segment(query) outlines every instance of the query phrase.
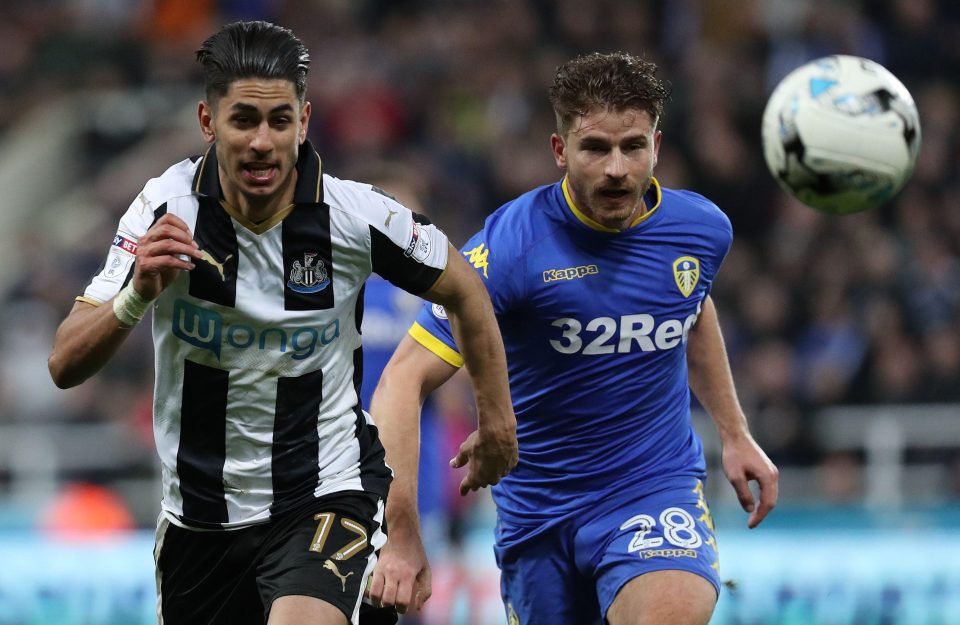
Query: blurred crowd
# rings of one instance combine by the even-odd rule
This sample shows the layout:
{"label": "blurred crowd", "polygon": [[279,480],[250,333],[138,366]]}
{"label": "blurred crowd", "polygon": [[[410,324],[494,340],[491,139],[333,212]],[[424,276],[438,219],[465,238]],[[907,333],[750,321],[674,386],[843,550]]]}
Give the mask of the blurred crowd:
{"label": "blurred crowd", "polygon": [[[714,287],[739,392],[758,439],[781,468],[830,462],[809,428],[809,418],[827,404],[960,403],[960,5],[950,0],[237,0],[33,0],[0,3],[0,150],[38,108],[59,103],[63,115],[82,117],[82,136],[69,158],[83,215],[69,214],[71,202],[60,202],[55,216],[45,206],[27,207],[38,216],[22,222],[11,243],[23,269],[5,284],[0,311],[5,321],[0,339],[0,423],[33,422],[123,423],[139,452],[124,471],[149,473],[154,462],[149,421],[152,369],[149,329],[141,326],[107,370],[74,391],[57,391],[48,380],[45,363],[53,332],[107,252],[116,221],[148,179],[170,164],[204,149],[192,115],[202,93],[192,53],[209,32],[235,19],[267,19],[291,27],[312,51],[308,98],[314,104],[310,135],[330,175],[361,180],[391,171],[457,245],[463,243],[489,213],[517,194],[560,178],[548,148],[554,120],[545,94],[558,64],[581,52],[623,50],[657,61],[674,94],[662,122],[664,137],[656,176],[664,186],[697,190],[716,202],[731,218],[737,239]],[[846,217],[827,217],[799,204],[780,191],[765,168],[760,147],[760,118],[768,95],[781,77],[807,60],[834,53],[868,56],[889,68],[912,92],[920,111],[923,141],[913,179],[892,202],[875,210]],[[440,403],[448,439],[460,438],[474,419],[468,404],[450,397]],[[448,513],[459,519],[465,506],[451,495]],[[23,183],[38,186],[58,172],[46,171]],[[0,499],[10,478],[0,460]],[[97,93],[96,107],[76,105]],[[947,450],[943,461],[956,462],[958,452]],[[96,483],[103,475],[73,475]]]}

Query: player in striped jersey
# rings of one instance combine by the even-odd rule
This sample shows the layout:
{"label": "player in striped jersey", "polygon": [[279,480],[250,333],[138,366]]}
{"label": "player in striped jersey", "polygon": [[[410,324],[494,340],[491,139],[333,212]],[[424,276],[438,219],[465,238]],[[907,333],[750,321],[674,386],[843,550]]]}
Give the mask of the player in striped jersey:
{"label": "player in striped jersey", "polygon": [[[358,295],[372,270],[404,289],[446,305],[455,315],[481,403],[479,433],[469,441],[471,488],[497,482],[516,461],[515,422],[509,400],[502,343],[484,287],[438,228],[369,185],[337,179],[321,171],[320,159],[306,138],[311,108],[305,97],[308,54],[291,31],[261,21],[230,24],[211,36],[197,53],[206,79],[206,98],[197,108],[201,134],[210,147],[202,157],[181,161],[147,184],[122,218],[106,261],[57,332],[48,367],[58,387],[77,385],[101,368],[148,309],[152,309],[156,375],[154,426],[164,488],[156,545],[159,622],[169,625],[204,623],[228,624],[359,623],[365,584],[384,541],[383,504],[391,478],[374,422],[359,406],[362,306]],[[395,621],[396,615],[364,611],[364,623]]]}
{"label": "player in striped jersey", "polygon": [[[492,490],[498,511],[495,552],[501,571],[501,589],[509,624],[706,625],[719,593],[718,550],[703,489],[705,465],[701,443],[690,422],[691,388],[714,420],[723,444],[723,466],[754,528],[777,501],[777,470],[753,439],[737,399],[710,290],[732,240],[731,224],[717,206],[698,194],[661,187],[653,175],[662,136],[657,126],[668,91],[651,64],[624,54],[592,54],[560,66],[550,95],[558,123],[551,142],[557,166],[566,173],[562,181],[530,191],[498,209],[462,250],[490,292],[505,344],[520,445],[520,464]],[[410,437],[419,399],[443,382],[463,363],[461,346],[448,321],[449,311],[427,305],[387,366],[376,391],[372,408],[390,457],[401,456],[413,468],[417,442]],[[416,471],[397,471],[386,513],[394,536],[374,574],[371,595],[406,605],[430,594],[424,550],[410,526],[416,490]],[[759,505],[747,485],[751,479],[760,483]]]}

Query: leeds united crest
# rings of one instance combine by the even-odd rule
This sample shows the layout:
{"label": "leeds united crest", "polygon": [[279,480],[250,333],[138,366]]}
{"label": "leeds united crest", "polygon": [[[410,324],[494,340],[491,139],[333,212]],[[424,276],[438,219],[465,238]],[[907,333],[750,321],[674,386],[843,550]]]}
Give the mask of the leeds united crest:
{"label": "leeds united crest", "polygon": [[699,280],[700,274],[699,262],[696,258],[689,256],[683,256],[676,259],[673,263],[673,272],[676,284],[684,297],[689,297],[693,292]]}

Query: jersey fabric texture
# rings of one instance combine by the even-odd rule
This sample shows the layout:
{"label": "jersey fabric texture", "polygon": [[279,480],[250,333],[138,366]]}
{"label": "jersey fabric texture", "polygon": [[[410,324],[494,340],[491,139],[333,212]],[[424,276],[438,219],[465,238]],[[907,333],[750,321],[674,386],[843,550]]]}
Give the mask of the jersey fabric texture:
{"label": "jersey fabric texture", "polygon": [[152,305],[155,352],[154,432],[162,468],[163,510],[174,523],[196,528],[233,528],[258,523],[329,493],[363,490],[385,498],[391,476],[373,421],[359,406],[358,389],[362,375],[360,293],[371,270],[415,294],[429,289],[446,268],[448,244],[443,232],[369,185],[337,179],[321,172],[320,158],[308,142],[301,146],[294,203],[263,223],[252,223],[222,200],[215,149],[211,147],[202,158],[182,161],[148,183],[122,218],[105,264],[79,299],[96,305],[107,301],[132,279],[137,241],[162,214],[173,213],[187,223],[203,256],[192,271],[183,271]]}
{"label": "jersey fabric texture", "polygon": [[[483,279],[492,299],[506,349],[512,398],[518,423],[520,463],[492,490],[504,531],[497,531],[498,547],[510,547],[587,508],[605,494],[628,490],[641,493],[655,491],[660,480],[673,477],[705,478],[705,464],[701,443],[692,426],[685,349],[689,332],[733,239],[729,219],[712,203],[696,193],[661,188],[655,179],[645,198],[649,210],[628,229],[616,232],[591,220],[574,205],[564,181],[526,193],[497,210],[463,248],[463,254]],[[455,366],[463,364],[441,307],[425,305],[410,333],[416,340]]]}

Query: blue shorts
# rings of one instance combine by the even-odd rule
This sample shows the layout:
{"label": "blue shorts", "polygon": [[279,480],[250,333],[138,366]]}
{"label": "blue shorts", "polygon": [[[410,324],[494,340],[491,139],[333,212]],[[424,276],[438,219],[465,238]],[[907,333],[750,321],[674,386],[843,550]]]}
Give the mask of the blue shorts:
{"label": "blue shorts", "polygon": [[[501,574],[501,591],[509,623],[526,625],[568,623],[603,624],[607,612],[620,589],[631,579],[648,572],[660,570],[687,570],[708,579],[719,593],[718,553],[713,524],[700,479],[684,477],[665,480],[668,488],[652,493],[620,492],[609,494],[583,513],[566,519],[546,531],[537,533],[528,528],[532,538],[503,547],[499,539],[495,551]],[[501,516],[498,522],[498,539],[504,531],[514,537],[524,529],[505,524]]]}

